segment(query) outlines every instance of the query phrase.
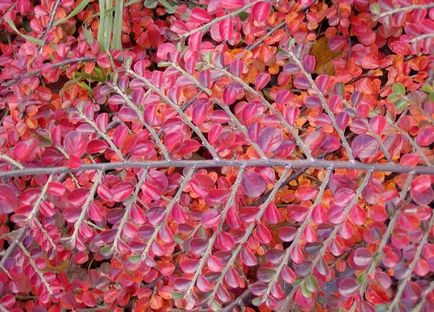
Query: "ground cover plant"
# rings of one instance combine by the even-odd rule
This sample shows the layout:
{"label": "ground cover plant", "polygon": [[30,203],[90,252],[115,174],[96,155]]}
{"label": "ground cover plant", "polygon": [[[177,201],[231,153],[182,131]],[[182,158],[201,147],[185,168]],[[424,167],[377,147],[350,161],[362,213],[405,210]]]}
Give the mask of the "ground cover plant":
{"label": "ground cover plant", "polygon": [[434,311],[434,224],[433,203],[434,87],[433,81],[434,3],[422,0],[339,1],[175,0],[0,0],[0,311]]}

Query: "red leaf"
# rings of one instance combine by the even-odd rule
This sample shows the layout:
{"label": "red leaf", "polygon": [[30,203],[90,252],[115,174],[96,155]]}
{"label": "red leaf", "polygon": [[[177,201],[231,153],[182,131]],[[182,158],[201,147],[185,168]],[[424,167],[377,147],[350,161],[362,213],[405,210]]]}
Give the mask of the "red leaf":
{"label": "red leaf", "polygon": [[265,208],[264,217],[265,221],[270,224],[276,224],[280,222],[280,214],[278,209],[274,202],[272,202]]}
{"label": "red leaf", "polygon": [[73,156],[80,157],[86,152],[88,143],[87,138],[82,132],[76,131],[72,131],[67,133],[64,139],[64,143],[63,144],[66,151],[70,156]]}
{"label": "red leaf", "polygon": [[375,139],[375,138],[367,134],[363,134],[358,136],[353,140],[351,144],[351,148],[355,157],[361,158],[368,158],[374,156],[377,152],[379,147],[378,143]]}
{"label": "red leaf", "polygon": [[271,5],[269,2],[264,2],[260,1],[262,2],[258,2],[253,6],[252,11],[252,16],[254,20],[260,23],[266,22],[267,19],[270,13]]}
{"label": "red leaf", "polygon": [[4,214],[7,214],[13,212],[17,208],[18,202],[17,196],[17,192],[12,186],[4,184],[0,184],[0,216]]}
{"label": "red leaf", "polygon": [[291,284],[295,282],[297,278],[297,276],[293,270],[289,267],[286,265],[284,265],[281,272],[281,277],[286,283]]}
{"label": "red leaf", "polygon": [[248,248],[243,248],[240,255],[244,265],[249,266],[249,267],[256,266],[258,263],[257,259],[254,253]]}
{"label": "red leaf", "polygon": [[261,90],[267,85],[270,80],[271,77],[269,73],[261,73],[256,77],[255,82],[255,88],[257,91]]}
{"label": "red leaf", "polygon": [[14,159],[19,162],[31,161],[35,159],[36,157],[36,152],[38,148],[39,142],[37,139],[33,138],[28,140],[17,143],[13,150],[14,155]]}
{"label": "red leaf", "polygon": [[338,285],[338,289],[340,294],[345,297],[351,296],[351,295],[355,294],[360,287],[360,285],[355,278],[348,277],[339,281]]}
{"label": "red leaf", "polygon": [[212,228],[218,225],[221,219],[221,216],[219,212],[215,209],[209,209],[203,213],[201,217],[201,224],[206,228]]}
{"label": "red leaf", "polygon": [[303,201],[310,200],[316,197],[316,195],[318,192],[317,187],[309,185],[302,185],[298,187],[295,193],[296,197],[300,200]]}
{"label": "red leaf", "polygon": [[302,63],[304,68],[307,72],[312,73],[314,70],[316,65],[316,61],[314,56],[310,55],[306,55],[303,59]]}
{"label": "red leaf", "polygon": [[89,307],[95,307],[97,304],[96,299],[94,295],[91,291],[85,291],[82,296],[82,299],[84,304]]}
{"label": "red leaf", "polygon": [[211,15],[205,10],[199,7],[195,7],[192,11],[191,14],[191,18],[192,20],[202,24],[210,22],[212,19]]}
{"label": "red leaf", "polygon": [[197,259],[185,258],[184,258],[179,261],[179,266],[184,273],[190,274],[195,272],[199,264],[199,262]]}
{"label": "red leaf", "polygon": [[372,256],[368,249],[364,247],[361,247],[355,250],[353,260],[356,265],[364,267],[370,264],[372,260]]}
{"label": "red leaf", "polygon": [[257,238],[261,243],[266,245],[270,243],[272,239],[272,234],[270,230],[266,226],[261,223],[256,227],[255,233]]}
{"label": "red leaf", "polygon": [[281,144],[283,140],[283,138],[281,132],[275,128],[271,127],[267,127],[260,132],[258,143],[262,150],[266,153],[270,153],[276,150]]}
{"label": "red leaf", "polygon": [[112,200],[117,202],[121,202],[128,198],[132,193],[134,189],[134,188],[130,183],[124,182],[119,182],[112,187],[110,191],[112,195]]}
{"label": "red leaf", "polygon": [[261,195],[265,190],[266,184],[262,176],[259,174],[255,172],[248,172],[244,174],[242,181],[242,186],[246,195],[250,197],[257,197]]}
{"label": "red leaf", "polygon": [[224,89],[223,94],[223,102],[228,105],[230,105],[234,103],[236,101],[242,90],[238,84],[236,83],[231,83]]}
{"label": "red leaf", "polygon": [[197,280],[197,286],[199,290],[203,292],[207,292],[209,291],[213,288],[210,282],[202,275],[200,275]]}
{"label": "red leaf", "polygon": [[422,128],[421,128],[417,136],[416,141],[419,145],[424,147],[426,146],[430,146],[434,141],[434,127],[432,126],[427,126]]}
{"label": "red leaf", "polygon": [[221,8],[230,9],[238,9],[244,6],[244,1],[242,0],[220,0],[220,6]]}
{"label": "red leaf", "polygon": [[422,175],[413,179],[411,184],[410,193],[411,197],[414,201],[420,205],[427,205],[431,203],[434,199],[434,191],[432,185],[432,180],[431,176],[427,175]]}
{"label": "red leaf", "polygon": [[219,33],[222,39],[225,40],[229,40],[232,38],[233,34],[233,23],[231,18],[228,18],[218,23],[219,27]]}

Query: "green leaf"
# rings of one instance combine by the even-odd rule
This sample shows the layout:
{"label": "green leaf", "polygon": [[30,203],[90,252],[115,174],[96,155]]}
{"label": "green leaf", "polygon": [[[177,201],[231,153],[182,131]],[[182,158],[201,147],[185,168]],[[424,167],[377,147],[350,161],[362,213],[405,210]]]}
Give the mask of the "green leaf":
{"label": "green leaf", "polygon": [[101,68],[97,67],[95,67],[92,75],[93,76],[91,77],[99,82],[104,82],[108,79],[107,78],[104,72]]}
{"label": "green leaf", "polygon": [[133,263],[134,264],[140,262],[141,258],[141,256],[137,255],[133,255],[128,258],[129,262]]}
{"label": "green leaf", "polygon": [[432,86],[427,83],[423,85],[422,90],[427,93],[431,93],[434,92],[434,90],[433,86]]}
{"label": "green leaf", "polygon": [[216,300],[212,300],[210,306],[210,308],[214,311],[221,311],[222,307],[221,306]]}
{"label": "green leaf", "polygon": [[175,236],[174,234],[173,239],[177,244],[183,244],[184,242],[180,236],[176,235]]}
{"label": "green leaf", "polygon": [[41,46],[43,45],[43,41],[40,39],[24,34],[19,31],[16,27],[12,20],[8,18],[5,19],[9,26],[19,35],[28,41]]}
{"label": "green leaf", "polygon": [[157,0],[145,0],[144,2],[144,6],[149,9],[153,9],[157,7],[158,3]]}
{"label": "green leaf", "polygon": [[242,21],[248,20],[247,19],[249,15],[247,12],[241,12],[239,16]]}
{"label": "green leaf", "polygon": [[84,36],[86,40],[89,44],[92,44],[94,42],[94,38],[91,31],[86,27],[83,25],[82,27]]}
{"label": "green leaf", "polygon": [[301,290],[301,294],[306,298],[310,298],[312,293],[307,289],[306,284],[303,284],[300,289]]}
{"label": "green leaf", "polygon": [[102,254],[104,257],[108,257],[112,256],[113,252],[112,248],[114,247],[111,245],[107,245],[109,246],[105,246],[100,249],[101,256]]}
{"label": "green leaf", "polygon": [[259,306],[264,303],[265,299],[266,298],[260,297],[256,297],[258,298],[254,298],[251,302],[254,306]]}
{"label": "green leaf", "polygon": [[179,292],[172,292],[172,294],[171,294],[173,299],[182,299],[184,298],[184,294]]}
{"label": "green leaf", "polygon": [[68,20],[77,15],[89,4],[90,0],[82,0],[67,16],[61,19],[57,20],[54,24],[54,26],[57,26],[68,21]]}
{"label": "green leaf", "polygon": [[403,99],[400,99],[394,103],[395,108],[399,111],[401,111],[405,110],[408,106],[408,101],[406,99],[402,98]]}
{"label": "green leaf", "polygon": [[357,278],[357,280],[360,284],[364,284],[367,278],[367,274],[365,273],[360,274]]}
{"label": "green leaf", "polygon": [[405,95],[405,89],[404,85],[403,85],[400,83],[395,83],[392,87],[393,92],[396,94],[401,95]]}
{"label": "green leaf", "polygon": [[315,292],[317,290],[318,286],[317,282],[314,276],[310,275],[306,280],[305,284],[308,291],[311,292]]}
{"label": "green leaf", "polygon": [[370,6],[370,11],[373,13],[371,14],[378,15],[382,12],[381,11],[380,7],[378,3],[372,3]]}
{"label": "green leaf", "polygon": [[393,103],[399,100],[400,98],[400,96],[394,93],[393,93],[389,95],[387,99],[389,99],[387,100]]}
{"label": "green leaf", "polygon": [[167,13],[170,14],[174,14],[176,11],[176,3],[174,3],[171,1],[173,3],[169,3],[169,1],[164,0],[158,0],[158,4],[159,2],[165,8]]}

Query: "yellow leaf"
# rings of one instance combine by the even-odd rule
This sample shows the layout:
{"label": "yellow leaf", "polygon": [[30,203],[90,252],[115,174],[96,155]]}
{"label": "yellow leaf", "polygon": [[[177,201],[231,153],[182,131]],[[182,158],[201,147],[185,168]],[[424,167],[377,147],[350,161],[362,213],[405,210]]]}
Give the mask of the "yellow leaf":
{"label": "yellow leaf", "polygon": [[327,38],[324,36],[317,39],[314,44],[312,48],[311,54],[315,57],[316,61],[316,66],[314,72],[318,74],[323,74],[334,75],[335,71],[334,66],[331,61],[336,58],[340,56],[343,52],[335,52],[329,49],[328,42]]}

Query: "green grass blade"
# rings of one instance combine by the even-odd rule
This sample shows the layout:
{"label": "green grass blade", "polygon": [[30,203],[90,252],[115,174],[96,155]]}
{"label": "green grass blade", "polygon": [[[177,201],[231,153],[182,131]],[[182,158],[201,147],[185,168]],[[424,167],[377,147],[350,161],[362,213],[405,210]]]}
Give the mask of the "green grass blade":
{"label": "green grass blade", "polygon": [[123,9],[123,0],[116,0],[115,10],[114,15],[113,34],[113,38],[112,47],[115,49],[121,49],[122,47],[121,36],[122,38],[122,23],[123,17],[122,19]]}
{"label": "green grass blade", "polygon": [[105,4],[105,0],[99,0],[100,19],[99,24],[98,30],[97,39],[100,44],[100,49],[104,50],[106,45],[104,36],[105,20],[106,15],[105,13],[106,9]]}
{"label": "green grass blade", "polygon": [[12,20],[8,18],[5,19],[9,26],[19,35],[28,41],[41,46],[43,45],[43,41],[37,38],[21,33],[16,27]]}
{"label": "green grass blade", "polygon": [[56,21],[53,26],[57,26],[66,22],[73,17],[77,15],[89,4],[90,0],[82,0],[70,13],[65,17]]}

